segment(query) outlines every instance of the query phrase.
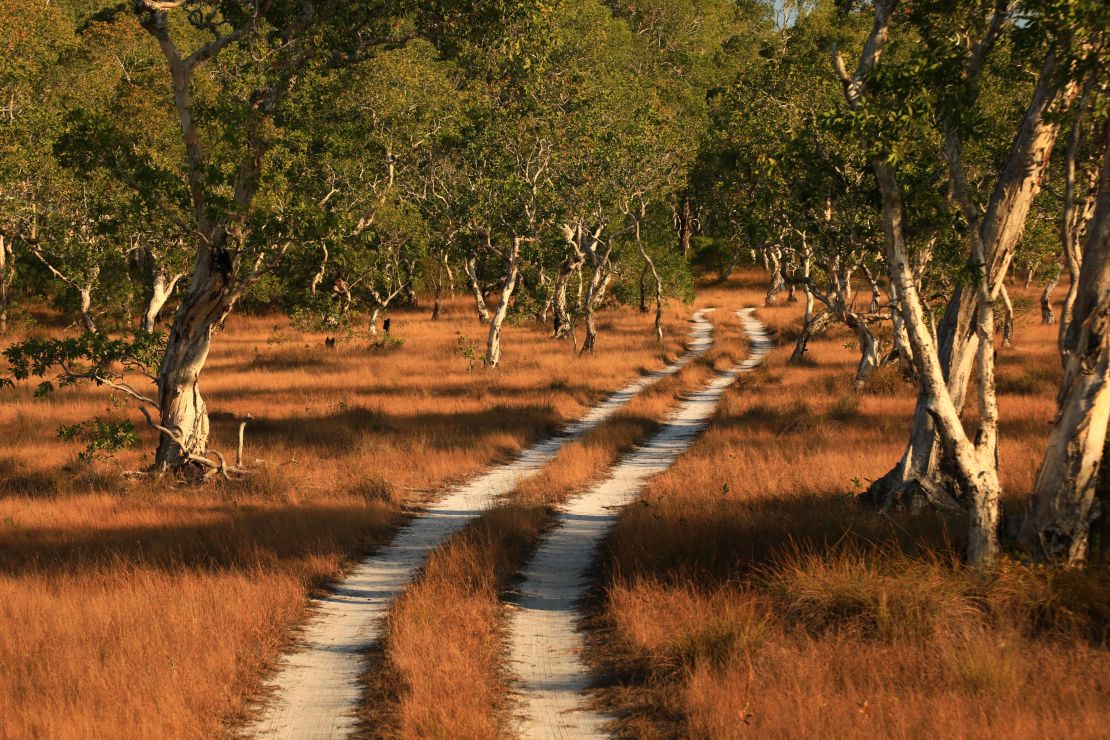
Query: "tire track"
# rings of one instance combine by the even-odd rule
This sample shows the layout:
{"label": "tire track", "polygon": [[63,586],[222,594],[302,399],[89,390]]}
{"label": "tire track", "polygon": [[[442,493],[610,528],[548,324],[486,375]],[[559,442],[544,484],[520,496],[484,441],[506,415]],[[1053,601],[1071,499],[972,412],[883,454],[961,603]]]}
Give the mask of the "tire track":
{"label": "tire track", "polygon": [[650,478],[668,469],[707,425],[726,389],[743,373],[758,367],[771,347],[765,328],[754,316],[753,308],[738,312],[751,339],[751,357],[714,379],[699,391],[690,394],[651,441],[624,456],[604,480],[562,508],[555,528],[547,535],[523,575],[525,579],[513,604],[510,631],[510,659],[524,704],[518,734],[525,738],[576,738],[605,736],[603,727],[611,718],[583,706],[583,692],[591,685],[591,675],[579,656],[584,645],[576,626],[579,602],[591,586],[587,574],[598,548],[623,507],[635,500]]}
{"label": "tire track", "polygon": [[705,354],[713,343],[713,328],[704,315],[714,309],[704,309],[693,314],[691,336],[685,353],[665,368],[645,375],[605,399],[559,433],[531,446],[511,462],[498,467],[454,489],[403,527],[389,546],[362,561],[325,596],[314,600],[315,613],[303,630],[294,651],[283,656],[276,675],[268,684],[269,699],[261,704],[259,718],[243,730],[246,735],[254,737],[304,739],[346,737],[358,727],[355,712],[364,692],[359,678],[365,667],[365,656],[381,636],[386,615],[392,602],[414,578],[430,551],[448,539],[522,481],[538,473],[566,445],[600,426],[647,388],[672,375],[693,360]]}

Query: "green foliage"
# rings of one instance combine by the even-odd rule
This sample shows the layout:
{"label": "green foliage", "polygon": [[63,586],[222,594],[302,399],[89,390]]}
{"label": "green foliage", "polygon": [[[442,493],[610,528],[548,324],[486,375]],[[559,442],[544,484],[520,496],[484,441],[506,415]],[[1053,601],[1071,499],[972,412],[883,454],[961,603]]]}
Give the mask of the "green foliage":
{"label": "green foliage", "polygon": [[472,372],[476,364],[480,362],[482,358],[478,344],[464,335],[461,331],[456,331],[455,354],[466,361],[468,372]]}
{"label": "green foliage", "polygon": [[405,339],[386,333],[382,333],[371,338],[370,345],[370,349],[375,351],[388,352],[399,350],[405,345]]}
{"label": "green foliage", "polygon": [[97,385],[111,384],[122,379],[124,372],[139,373],[151,378],[155,376],[165,342],[163,334],[138,332],[126,338],[114,339],[98,332],[88,332],[76,337],[66,338],[32,338],[12,345],[3,351],[12,379],[21,381],[31,378],[46,378],[57,373],[52,379],[42,381],[35,395],[45,395],[60,387],[67,387],[83,382],[91,382]]}
{"label": "green foliage", "polygon": [[91,464],[98,459],[113,458],[121,451],[134,446],[137,440],[134,425],[130,422],[95,417],[94,419],[67,426],[59,426],[57,433],[59,438],[65,441],[80,441],[86,444],[85,449],[77,455],[78,463]]}

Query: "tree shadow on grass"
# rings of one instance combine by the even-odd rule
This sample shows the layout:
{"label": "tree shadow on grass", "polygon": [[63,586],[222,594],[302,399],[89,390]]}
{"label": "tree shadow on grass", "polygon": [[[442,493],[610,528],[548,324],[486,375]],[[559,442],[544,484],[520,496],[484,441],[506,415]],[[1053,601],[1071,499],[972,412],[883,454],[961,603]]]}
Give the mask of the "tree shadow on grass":
{"label": "tree shadow on grass", "polygon": [[366,552],[386,542],[402,518],[396,511],[380,503],[368,502],[365,506],[353,503],[310,506],[224,506],[196,509],[197,523],[91,528],[11,527],[0,540],[0,573],[13,576],[75,574],[131,568],[194,572],[251,572],[286,562],[324,557],[346,557],[354,553]]}
{"label": "tree shadow on grass", "polygon": [[[247,432],[249,444],[290,448],[307,448],[332,455],[356,448],[369,437],[381,437],[394,450],[401,450],[410,445],[437,450],[463,450],[485,447],[487,438],[531,440],[554,434],[564,423],[553,407],[543,405],[507,406],[499,404],[478,412],[443,413],[388,414],[361,407],[355,407],[329,414],[286,418],[258,418],[251,422]],[[238,417],[225,413],[213,413],[212,424],[227,428],[221,435],[231,439],[237,431]],[[513,444],[496,444],[498,456],[510,455],[518,449]]]}

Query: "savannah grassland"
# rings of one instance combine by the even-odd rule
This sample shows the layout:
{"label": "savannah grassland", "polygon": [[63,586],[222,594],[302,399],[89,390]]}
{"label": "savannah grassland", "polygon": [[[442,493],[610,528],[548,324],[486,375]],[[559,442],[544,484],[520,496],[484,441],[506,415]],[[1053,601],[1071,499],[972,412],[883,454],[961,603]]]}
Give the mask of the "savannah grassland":
{"label": "savannah grassland", "polygon": [[[340,574],[349,560],[385,542],[410,508],[444,487],[508,458],[526,443],[549,433],[640,373],[663,365],[647,319],[635,312],[607,314],[603,341],[593,357],[572,358],[569,345],[551,341],[540,327],[506,327],[504,370],[470,369],[458,342],[485,345],[470,302],[452,301],[440,322],[430,322],[426,311],[394,312],[393,335],[406,340],[402,348],[374,352],[359,340],[328,353],[320,336],[301,336],[276,317],[236,316],[217,338],[203,385],[213,418],[214,446],[232,454],[239,419],[250,412],[258,418],[247,429],[246,461],[264,460],[249,480],[210,488],[167,489],[147,482],[125,482],[111,462],[86,469],[72,466],[80,447],[57,440],[56,427],[91,417],[126,414],[95,388],[69,389],[38,400],[29,386],[0,391],[0,434],[8,441],[0,465],[0,733],[6,737],[207,737],[223,735],[241,719],[294,626],[306,617],[307,596]],[[667,313],[668,356],[681,349],[687,311],[678,306]],[[121,466],[132,470],[152,461],[153,437],[144,434],[134,454],[122,455]]]}
{"label": "savannah grassland", "polygon": [[[327,353],[319,336],[298,334],[276,317],[236,316],[217,340],[204,385],[220,449],[233,450],[238,418],[252,412],[245,458],[262,461],[249,480],[206,488],[168,488],[122,480],[116,465],[73,466],[76,447],[55,438],[58,424],[122,413],[94,389],[73,389],[35,400],[27,387],[0,391],[0,430],[9,443],[0,470],[0,736],[208,737],[232,734],[307,607],[307,597],[339,575],[350,560],[382,544],[420,501],[544,436],[644,370],[662,366],[648,318],[633,310],[607,312],[597,353],[580,359],[538,327],[507,327],[505,368],[492,372],[469,367],[458,342],[483,340],[470,305],[459,298],[436,323],[422,311],[396,312],[392,326],[403,347],[370,351],[361,340]],[[619,731],[641,737],[954,736],[1098,736],[1110,725],[1110,581],[1099,564],[1083,572],[1033,571],[1010,563],[980,574],[958,565],[963,526],[958,518],[882,516],[855,505],[853,495],[897,459],[909,424],[914,388],[888,372],[857,394],[850,385],[857,354],[838,330],[813,342],[806,367],[785,367],[801,308],[788,304],[757,313],[776,332],[779,348],[729,392],[707,433],[624,514],[603,551],[585,622],[600,685],[594,700],[620,716]],[[624,452],[650,435],[681,393],[745,355],[745,339],[731,310],[762,303],[762,277],[753,273],[699,291],[698,305],[716,305],[717,343],[707,356],[643,394],[607,424],[564,449],[556,460],[433,554],[420,579],[395,605],[383,644],[371,658],[363,716],[367,735],[485,737],[509,733],[513,709],[502,645],[507,615],[501,599],[551,519],[551,507],[587,486]],[[1032,485],[1053,412],[1058,366],[1052,327],[1040,327],[1031,294],[1016,290],[1019,308],[1015,349],[1000,351],[1003,481],[1014,502]],[[667,315],[667,358],[678,353],[691,307],[672,306]],[[148,464],[151,437],[119,461],[125,469]]]}

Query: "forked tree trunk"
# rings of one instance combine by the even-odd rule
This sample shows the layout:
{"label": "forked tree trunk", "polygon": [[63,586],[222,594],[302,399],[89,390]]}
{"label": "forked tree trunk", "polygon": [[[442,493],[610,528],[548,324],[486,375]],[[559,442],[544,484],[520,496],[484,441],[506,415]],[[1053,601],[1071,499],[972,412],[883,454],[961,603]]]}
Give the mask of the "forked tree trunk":
{"label": "forked tree trunk", "polygon": [[161,265],[156,260],[152,271],[151,292],[141,323],[141,331],[148,333],[155,331],[159,315],[173,292],[182,275],[178,274],[170,277],[163,265]]}
{"label": "forked tree trunk", "polygon": [[[894,170],[885,160],[875,156],[871,161],[881,197],[884,245],[892,284],[896,286],[899,305],[918,368],[923,404],[933,419],[942,444],[954,463],[954,473],[960,485],[969,491],[970,513],[968,559],[974,565],[990,564],[997,554],[997,527],[1000,515],[1001,488],[997,473],[997,406],[994,392],[993,337],[993,306],[987,281],[979,281],[973,331],[978,339],[976,357],[980,381],[980,430],[974,443],[967,436],[944,374],[941,354],[932,333],[908,258],[903,232],[903,212],[900,189]],[[855,73],[850,76],[839,56],[834,57],[848,103],[855,110],[863,101],[863,82],[873,70],[888,39],[890,18],[897,0],[878,0],[874,6],[874,24]],[[986,261],[985,242],[973,233],[973,259],[982,264]]]}
{"label": "forked tree trunk", "polygon": [[77,288],[79,297],[80,312],[81,322],[86,332],[97,332],[97,326],[92,313],[92,291],[101,268],[97,267],[92,270],[87,282]]}
{"label": "forked tree trunk", "polygon": [[472,256],[465,260],[464,264],[473,297],[474,297],[477,313],[480,323],[487,324],[490,322],[490,317],[484,294],[477,271],[477,258]]}
{"label": "forked tree trunk", "polygon": [[591,352],[595,349],[598,334],[595,313],[603,300],[608,286],[612,278],[612,273],[610,269],[610,257],[612,250],[612,243],[606,246],[604,252],[599,252],[600,242],[598,238],[600,230],[594,236],[590,249],[587,252],[593,271],[591,278],[587,287],[584,302],[585,336],[580,352],[584,354]]}
{"label": "forked tree trunk", "polygon": [[[1054,114],[1070,105],[1076,94],[1076,86],[1061,82],[1054,53],[1049,52],[1040,72],[1037,85],[1004,167],[994,188],[986,211],[978,221],[979,238],[984,246],[988,294],[994,296],[1008,271],[1016,245],[1020,241],[1031,204],[1039,191],[1060,129],[1060,117]],[[930,501],[936,505],[967,499],[973,492],[962,488],[957,478],[947,474],[955,465],[941,444],[934,418],[928,407],[928,400],[923,392],[918,399],[909,442],[899,463],[869,488],[867,495],[869,500],[885,508],[904,505],[914,507]],[[962,409],[979,348],[978,315],[979,291],[957,286],[937,332],[941,370],[955,408]]]}
{"label": "forked tree trunk", "polygon": [[1057,319],[1053,309],[1051,297],[1053,292],[1058,284],[1061,272],[1058,267],[1052,279],[1044,286],[1040,296],[1041,318],[1043,325],[1053,325],[1057,323]]}
{"label": "forked tree trunk", "polygon": [[1058,397],[1058,411],[1033,493],[1029,500],[1021,537],[1024,544],[1037,560],[1071,565],[1085,560],[1088,550],[1090,526],[1095,512],[1096,490],[1110,412],[1110,156],[1103,156],[1098,201],[1088,232],[1077,283],[1076,298],[1065,342],[1066,366]]}
{"label": "forked tree trunk", "polygon": [[449,252],[445,250],[442,256],[442,262],[447,280],[448,292],[449,295],[454,295],[456,292],[456,284],[454,271],[450,263]]}
{"label": "forked tree trunk", "polygon": [[1002,301],[1004,313],[1003,319],[1002,346],[1011,349],[1014,331],[1014,308],[1004,284],[1000,287],[1000,297]]}
{"label": "forked tree trunk", "polygon": [[803,262],[803,278],[807,281],[804,286],[805,294],[805,306],[802,329],[788,363],[792,365],[797,365],[804,361],[805,354],[808,350],[808,343],[815,332],[815,324],[814,309],[815,301],[813,293],[809,285],[808,281],[811,276],[811,260],[807,254]]}
{"label": "forked tree trunk", "polygon": [[767,258],[769,263],[770,279],[768,290],[765,297],[765,306],[772,306],[778,304],[778,295],[785,286],[782,268],[782,257],[781,250],[777,247],[768,250]]}
{"label": "forked tree trunk", "polygon": [[519,262],[521,238],[513,237],[511,248],[506,260],[506,272],[499,303],[490,323],[485,364],[490,369],[498,366],[502,357],[501,346],[501,332],[519,276]]}
{"label": "forked tree trunk", "polygon": [[[796,274],[796,269],[794,263],[795,256],[793,248],[787,251],[785,270],[785,274]],[[788,281],[787,288],[788,293],[787,298],[787,303],[796,303],[798,300],[796,294],[796,284],[792,281]]]}
{"label": "forked tree trunk", "polygon": [[794,365],[804,362],[809,342],[812,338],[826,330],[832,325],[834,316],[831,311],[823,311],[815,315],[812,314],[813,301],[811,293],[807,298],[807,315],[804,319],[801,333],[798,338],[793,352],[787,363]]}
{"label": "forked tree trunk", "polygon": [[856,390],[862,388],[866,381],[881,364],[878,343],[866,321],[855,316],[850,325],[856,335],[859,346],[861,357],[857,367],[854,383]]}
{"label": "forked tree trunk", "polygon": [[188,453],[202,455],[208,450],[209,422],[206,405],[200,390],[200,377],[210,349],[213,331],[229,314],[237,297],[231,288],[233,268],[231,260],[221,248],[200,249],[190,286],[175,316],[158,375],[159,405],[162,425],[179,435],[181,446],[166,434],[162,432],[156,456],[157,469],[177,468],[187,463],[181,447]]}
{"label": "forked tree trunk", "polygon": [[573,323],[568,306],[567,289],[571,277],[580,270],[585,260],[585,256],[582,246],[583,228],[580,224],[573,226],[563,224],[561,228],[566,248],[566,255],[560,266],[553,285],[553,337],[564,338],[570,335],[573,330]]}
{"label": "forked tree trunk", "polygon": [[903,318],[898,306],[897,288],[892,284],[889,291],[890,297],[890,313],[892,324],[893,348],[892,353],[897,353],[897,359],[901,364],[903,371],[916,378],[916,368],[911,347]]}
{"label": "forked tree trunk", "polygon": [[[585,336],[581,350],[583,354],[591,352],[595,349],[598,333],[598,329],[596,321],[596,308],[601,302],[613,275],[606,268],[595,268],[595,274],[587,290],[584,313],[585,323]],[[604,270],[604,275],[599,274]]]}

